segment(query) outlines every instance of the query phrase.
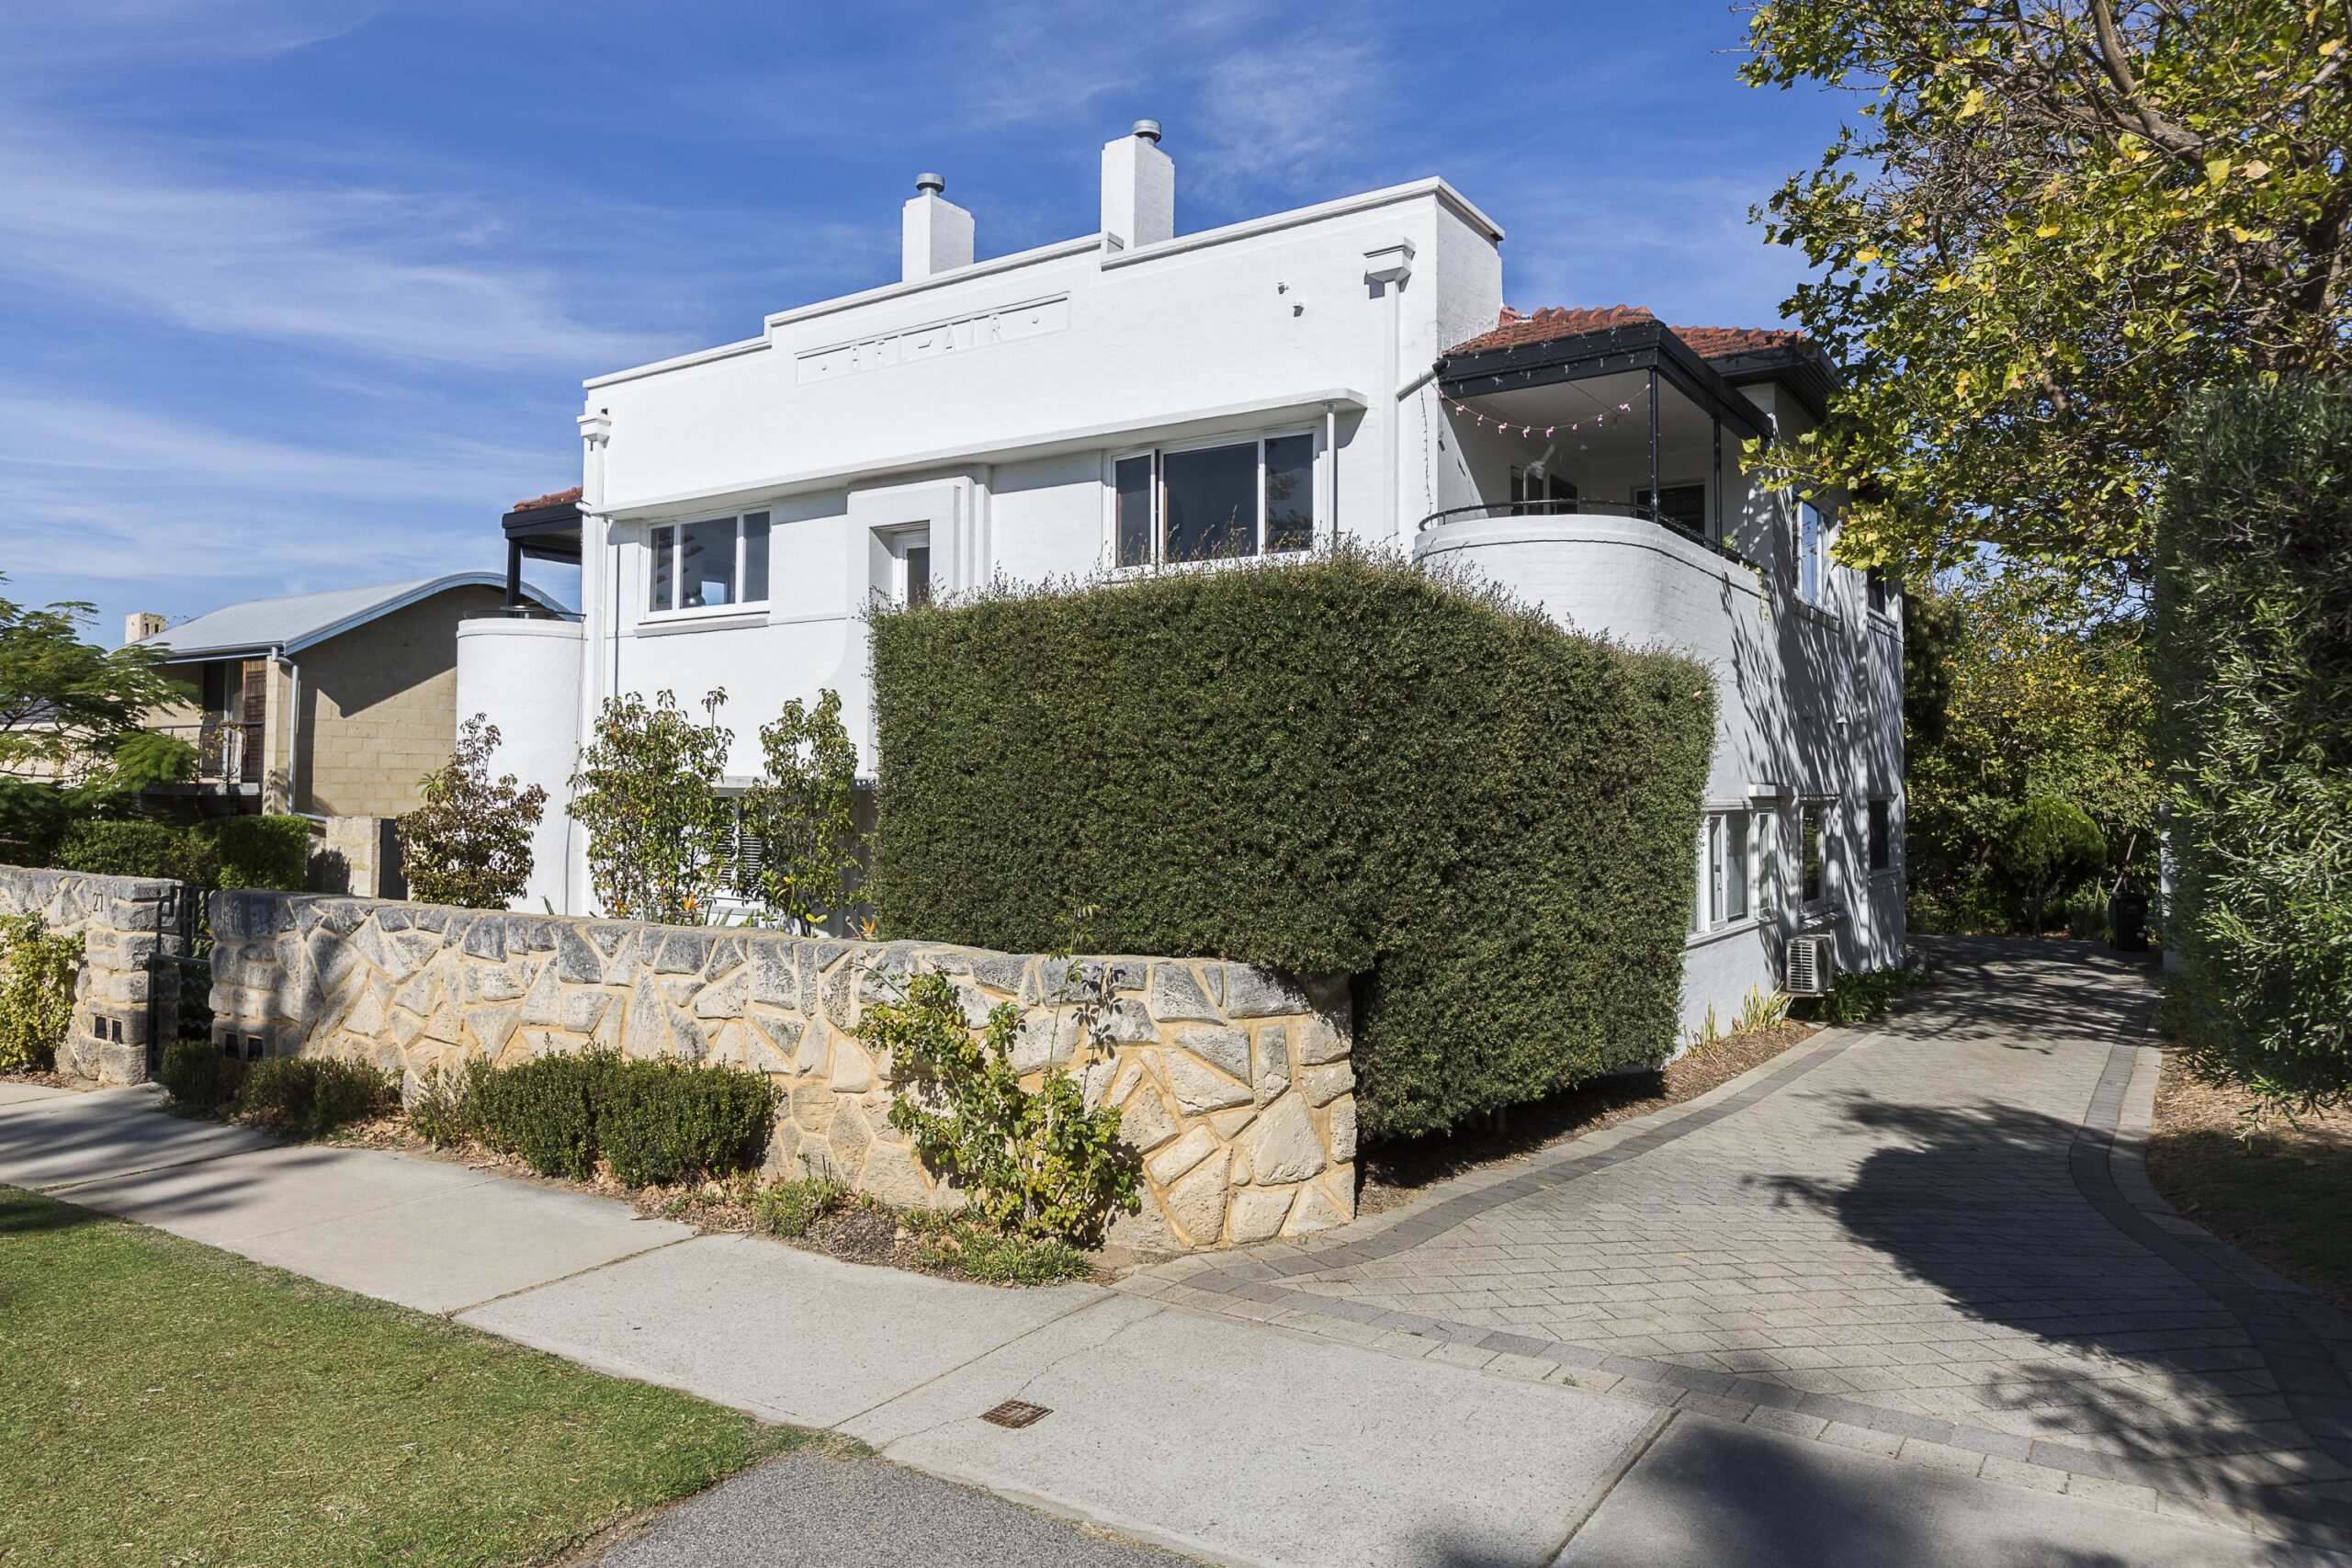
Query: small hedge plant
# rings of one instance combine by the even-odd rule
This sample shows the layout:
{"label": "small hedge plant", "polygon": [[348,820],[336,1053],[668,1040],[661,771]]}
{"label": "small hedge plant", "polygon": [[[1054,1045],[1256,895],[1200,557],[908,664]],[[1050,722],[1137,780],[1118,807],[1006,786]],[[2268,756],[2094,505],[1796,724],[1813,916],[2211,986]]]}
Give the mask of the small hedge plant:
{"label": "small hedge plant", "polygon": [[1425,1134],[1668,1052],[1677,1037],[1682,959],[1714,717],[1713,682],[1697,663],[1566,633],[1538,613],[1397,561],[1343,548],[1329,559],[1245,564],[888,611],[874,618],[873,661],[881,768],[873,888],[884,935],[1031,953],[1057,945],[1074,906],[1099,907],[1082,939],[1097,952],[1225,956],[1302,976],[1352,976],[1359,1107],[1368,1136]]}
{"label": "small hedge plant", "polygon": [[85,946],[82,935],[48,932],[39,915],[28,914],[0,919],[0,1071],[46,1071],[54,1066],[55,1054],[70,1028],[75,989]]}
{"label": "small hedge plant", "polygon": [[300,816],[225,817],[188,826],[145,820],[99,820],[78,822],[65,831],[52,858],[58,868],[91,874],[155,877],[184,881],[204,889],[300,891],[307,885],[310,822]]}
{"label": "small hedge plant", "polygon": [[205,1041],[182,1041],[166,1047],[159,1077],[175,1109],[200,1115],[237,1114],[267,1130],[293,1138],[315,1139],[347,1124],[388,1111],[398,1102],[394,1080],[368,1063],[325,1057],[272,1057],[247,1064]]}
{"label": "small hedge plant", "polygon": [[1010,1064],[1011,1046],[1022,1024],[1018,1008],[1003,1002],[991,1010],[978,1039],[968,1027],[954,983],[937,971],[912,976],[901,998],[874,1002],[863,1014],[856,1032],[870,1050],[887,1055],[907,1083],[890,1105],[889,1123],[911,1134],[919,1156],[964,1187],[973,1209],[1002,1235],[1091,1244],[1114,1212],[1136,1213],[1139,1207],[1136,1158],[1119,1140],[1120,1112],[1114,1106],[1086,1110],[1077,1080],[1060,1068],[1049,1068],[1035,1090],[1026,1089]]}
{"label": "small hedge plant", "polygon": [[410,1112],[411,1126],[429,1141],[448,1145],[472,1138],[513,1156],[544,1175],[587,1181],[602,1159],[624,1186],[661,1185],[741,1172],[759,1161],[774,1116],[775,1089],[763,1076],[740,1067],[630,1058],[610,1049],[544,1055],[501,1068],[477,1058],[458,1074],[440,1074],[428,1080]]}
{"label": "small hedge plant", "polygon": [[383,1112],[396,1103],[397,1087],[388,1076],[369,1064],[333,1058],[272,1057],[252,1064],[245,1072],[236,1100],[239,1111],[256,1124],[291,1137],[316,1138],[343,1126]]}
{"label": "small hedge plant", "polygon": [[243,1077],[245,1064],[207,1041],[180,1041],[166,1047],[158,1077],[174,1109],[198,1115],[219,1114],[233,1106]]}

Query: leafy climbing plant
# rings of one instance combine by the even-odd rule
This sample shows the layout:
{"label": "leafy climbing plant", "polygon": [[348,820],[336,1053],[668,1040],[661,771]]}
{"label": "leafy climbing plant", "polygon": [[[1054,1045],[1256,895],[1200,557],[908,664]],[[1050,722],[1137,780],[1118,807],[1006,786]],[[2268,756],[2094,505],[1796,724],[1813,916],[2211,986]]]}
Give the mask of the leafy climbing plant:
{"label": "leafy climbing plant", "polygon": [[28,914],[0,919],[0,1071],[45,1070],[53,1066],[55,1052],[70,1027],[75,986],[85,942],[80,934],[49,934],[39,915]]}
{"label": "leafy climbing plant", "polygon": [[1140,1205],[1134,1153],[1119,1142],[1120,1111],[1108,1105],[1088,1111],[1078,1080],[1059,1067],[1047,1067],[1035,1089],[1025,1089],[1011,1063],[1012,1045],[1023,1024],[1019,1010],[1008,1002],[994,1007],[978,1034],[967,1025],[963,1004],[951,979],[929,970],[911,976],[899,998],[871,1004],[861,1020],[857,1034],[869,1049],[888,1052],[895,1072],[910,1082],[890,1106],[889,1123],[911,1134],[920,1156],[963,1186],[980,1216],[1004,1235],[1092,1243],[1114,1212],[1136,1213]]}
{"label": "leafy climbing plant", "polygon": [[753,891],[773,918],[802,934],[812,934],[848,902],[858,861],[854,797],[857,752],[841,720],[839,694],[827,688],[812,708],[790,699],[776,718],[759,731],[764,760],[763,775],[743,796],[741,828],[746,842],[759,847]]}
{"label": "leafy climbing plant", "polygon": [[732,812],[718,794],[732,734],[717,722],[717,711],[727,700],[722,690],[704,697],[705,723],[681,710],[673,693],[664,690],[650,704],[634,692],[606,700],[570,783],[574,795],[565,809],[590,833],[588,858],[594,893],[605,912],[616,918],[670,924],[706,924],[715,922],[732,837]]}
{"label": "leafy climbing plant", "polygon": [[399,819],[402,872],[413,897],[424,902],[483,908],[505,908],[525,893],[533,866],[532,839],[544,810],[548,792],[540,786],[521,787],[513,773],[491,778],[488,760],[502,738],[498,728],[479,713],[465,721],[449,762],[420,781],[424,804]]}

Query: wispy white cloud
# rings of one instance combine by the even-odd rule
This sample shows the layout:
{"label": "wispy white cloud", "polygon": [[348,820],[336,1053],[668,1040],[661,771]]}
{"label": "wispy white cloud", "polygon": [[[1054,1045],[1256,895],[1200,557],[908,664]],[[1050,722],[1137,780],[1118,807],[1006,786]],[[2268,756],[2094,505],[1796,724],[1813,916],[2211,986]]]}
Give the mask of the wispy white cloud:
{"label": "wispy white cloud", "polygon": [[407,364],[535,365],[589,369],[673,351],[674,340],[580,321],[564,307],[557,280],[497,253],[498,216],[464,200],[369,186],[284,184],[198,169],[143,165],[122,145],[103,154],[89,144],[0,122],[0,277],[117,312],[131,311],[209,333],[277,340]]}
{"label": "wispy white cloud", "polygon": [[295,591],[311,576],[343,581],[446,568],[451,559],[492,556],[492,519],[514,497],[537,490],[549,472],[544,455],[456,436],[406,440],[398,452],[266,439],[198,420],[25,389],[0,387],[0,555],[14,574],[161,588],[175,607],[186,599],[191,580],[224,579],[263,584],[254,592]]}

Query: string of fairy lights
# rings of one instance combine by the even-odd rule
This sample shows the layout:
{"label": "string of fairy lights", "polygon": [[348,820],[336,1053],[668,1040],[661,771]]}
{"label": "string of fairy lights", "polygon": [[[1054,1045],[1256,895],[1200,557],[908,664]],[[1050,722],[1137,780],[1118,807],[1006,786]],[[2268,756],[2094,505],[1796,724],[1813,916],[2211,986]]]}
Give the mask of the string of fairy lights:
{"label": "string of fairy lights", "polygon": [[[1533,438],[1538,429],[1532,424],[1504,419],[1480,412],[1453,398],[1446,397],[1445,400],[1456,414],[1473,417],[1479,428],[1491,422],[1497,425],[1498,433],[1507,434],[1515,425],[1523,438]],[[1572,433],[1580,432],[1586,423],[1589,423],[1598,427],[1605,427],[1607,409],[1592,413],[1589,419],[1570,422],[1564,427]],[[1542,427],[1541,434],[1545,438],[1552,438],[1563,426],[1555,423]],[[1630,400],[1619,403],[1615,412],[1631,414],[1632,405]]]}

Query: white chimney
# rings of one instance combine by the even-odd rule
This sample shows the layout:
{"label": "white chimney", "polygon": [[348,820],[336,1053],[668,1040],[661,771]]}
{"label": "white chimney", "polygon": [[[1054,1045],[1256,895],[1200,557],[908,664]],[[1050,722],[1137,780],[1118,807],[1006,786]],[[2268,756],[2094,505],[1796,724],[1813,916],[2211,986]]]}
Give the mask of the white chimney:
{"label": "white chimney", "polygon": [[166,626],[166,617],[160,613],[147,612],[134,612],[126,615],[124,639],[126,644],[140,642],[164,630]]}
{"label": "white chimney", "polygon": [[912,281],[971,265],[974,260],[974,219],[970,212],[943,198],[944,177],[928,172],[917,177],[918,195],[904,205],[902,234],[902,279]]}
{"label": "white chimney", "polygon": [[1105,143],[1102,154],[1102,230],[1118,247],[1130,248],[1166,241],[1174,237],[1174,175],[1172,160],[1158,147],[1162,131],[1157,120],[1137,120],[1129,135]]}

